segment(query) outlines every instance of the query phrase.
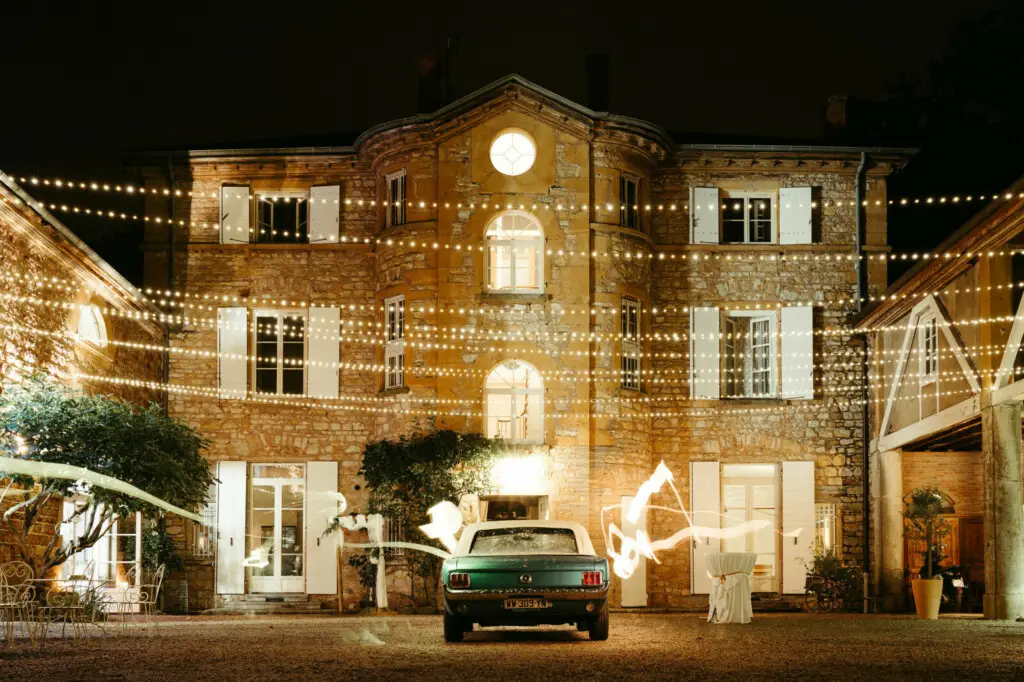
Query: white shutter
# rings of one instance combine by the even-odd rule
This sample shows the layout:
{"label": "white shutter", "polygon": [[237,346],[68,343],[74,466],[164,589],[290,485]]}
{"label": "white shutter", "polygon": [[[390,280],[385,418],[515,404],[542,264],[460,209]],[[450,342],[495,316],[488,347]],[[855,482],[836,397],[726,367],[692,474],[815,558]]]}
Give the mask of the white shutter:
{"label": "white shutter", "polygon": [[[690,511],[694,526],[720,529],[721,511],[720,468],[718,461],[712,462],[690,462]],[[710,594],[712,581],[707,572],[707,555],[720,551],[720,539],[708,537],[698,531],[690,543],[693,548],[691,555],[691,594]]]}
{"label": "white shutter", "polygon": [[217,594],[244,594],[245,529],[246,503],[246,474],[247,464],[243,461],[226,461],[218,463],[217,478],[217,545],[216,580]]}
{"label": "white shutter", "polygon": [[717,188],[697,187],[691,189],[690,212],[691,243],[698,243],[715,244],[719,243],[719,223],[720,217],[719,192]]}
{"label": "white shutter", "polygon": [[[804,563],[811,561],[815,527],[814,500],[814,463],[810,461],[783,461],[782,466],[782,544],[782,572],[783,594],[804,594],[806,570]],[[785,533],[791,533],[799,529],[798,537],[786,537]]]}
{"label": "white shutter", "polygon": [[780,244],[809,244],[813,242],[812,219],[812,189],[808,187],[796,187],[792,188],[780,188],[779,195]]}
{"label": "white shutter", "polygon": [[716,306],[690,309],[690,333],[691,337],[690,348],[690,398],[705,398],[718,399],[720,395],[720,321],[719,310]]}
{"label": "white shutter", "polygon": [[782,397],[789,399],[814,399],[814,363],[813,308],[809,306],[781,307],[781,313]]}
{"label": "white shutter", "polygon": [[248,243],[250,234],[250,188],[246,186],[223,186],[221,190],[220,224],[221,243]]}
{"label": "white shutter", "polygon": [[341,189],[340,185],[311,186],[309,198],[309,243],[338,243],[339,235],[341,195]]}
{"label": "white shutter", "polygon": [[339,398],[339,370],[338,365],[340,357],[339,351],[340,309],[336,307],[325,307],[323,308],[309,308],[309,324],[307,380],[308,387],[307,391],[310,396],[326,398]]}
{"label": "white shutter", "polygon": [[[647,607],[648,601],[646,567],[647,561],[646,557],[640,556],[638,565],[630,578],[622,580],[621,591],[621,607]],[[645,508],[635,524],[629,522],[626,512],[635,498],[632,496],[622,496],[620,508],[622,532],[626,537],[635,538],[638,531],[646,533],[647,529],[647,509]]]}
{"label": "white shutter", "polygon": [[337,594],[337,549],[339,541],[337,535],[322,536],[331,520],[338,512],[338,462],[306,462],[306,547],[306,594],[329,595]]}
{"label": "white shutter", "polygon": [[221,398],[242,398],[246,397],[248,364],[247,355],[247,308],[243,307],[218,308],[218,386]]}

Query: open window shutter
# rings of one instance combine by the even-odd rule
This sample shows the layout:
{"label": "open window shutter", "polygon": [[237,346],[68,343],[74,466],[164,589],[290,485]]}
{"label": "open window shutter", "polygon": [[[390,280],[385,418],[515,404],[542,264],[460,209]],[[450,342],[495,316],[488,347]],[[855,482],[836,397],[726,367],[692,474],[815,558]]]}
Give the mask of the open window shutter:
{"label": "open window shutter", "polygon": [[789,399],[814,399],[814,363],[813,308],[809,306],[794,307],[781,307],[781,325],[782,397]]}
{"label": "open window shutter", "polygon": [[310,189],[309,220],[309,243],[338,243],[339,237],[341,194],[341,185],[326,185],[324,186],[315,186]]}
{"label": "open window shutter", "polygon": [[720,395],[720,321],[719,310],[716,306],[690,309],[690,332],[691,336],[690,351],[691,359],[690,388],[691,398],[705,398],[718,399]]}
{"label": "open window shutter", "polygon": [[[648,601],[646,567],[647,559],[641,555],[639,563],[630,578],[622,580],[621,593],[621,607],[647,607]],[[623,534],[627,537],[636,537],[638,531],[646,533],[647,529],[647,512],[645,508],[635,524],[628,520],[626,512],[633,501],[634,496],[621,496],[621,524]]]}
{"label": "open window shutter", "polygon": [[800,533],[796,538],[782,536],[782,572],[783,594],[803,594],[805,590],[806,564],[811,562],[815,525],[814,502],[814,463],[810,461],[784,461],[782,467],[782,533],[791,533],[799,529]]}
{"label": "open window shutter", "polygon": [[250,234],[250,188],[246,186],[222,186],[221,191],[221,243],[248,243]]}
{"label": "open window shutter", "polygon": [[339,349],[340,309],[336,307],[326,307],[309,309],[309,321],[310,334],[308,340],[309,347],[307,373],[308,391],[309,396],[327,398],[337,398],[339,394]]}
{"label": "open window shutter", "polygon": [[247,386],[247,308],[243,307],[218,308],[218,386],[221,398],[242,398],[246,396]]}
{"label": "open window shutter", "polygon": [[690,214],[691,228],[691,243],[719,244],[719,220],[720,214],[719,207],[719,190],[715,188],[697,187],[691,190]]}
{"label": "open window shutter", "polygon": [[217,486],[217,540],[216,589],[218,594],[244,594],[245,526],[246,504],[246,461],[224,461],[218,463],[217,477],[219,482]]}
{"label": "open window shutter", "polygon": [[[720,528],[721,510],[720,471],[719,461],[712,462],[690,462],[690,487],[691,515],[694,526],[716,529]],[[709,554],[720,551],[720,539],[709,537],[698,530],[691,542],[693,549],[691,556],[691,594],[710,594],[713,579],[708,576],[706,561]]]}
{"label": "open window shutter", "polygon": [[338,512],[338,462],[306,462],[306,510],[307,514],[306,547],[307,572],[306,577],[306,594],[328,595],[337,594],[337,557],[338,539],[336,535],[322,536],[331,520]]}
{"label": "open window shutter", "polygon": [[779,196],[780,244],[809,244],[813,242],[813,234],[812,189],[808,187],[797,187],[793,188],[781,188]]}

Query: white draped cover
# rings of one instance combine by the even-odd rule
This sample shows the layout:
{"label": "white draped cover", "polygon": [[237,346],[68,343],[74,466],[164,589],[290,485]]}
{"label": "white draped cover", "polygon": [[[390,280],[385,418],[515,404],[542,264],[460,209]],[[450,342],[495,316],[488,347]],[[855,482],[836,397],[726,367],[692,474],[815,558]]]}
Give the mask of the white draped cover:
{"label": "white draped cover", "polygon": [[709,597],[710,607],[707,621],[717,623],[749,623],[752,616],[751,594],[752,590],[752,575],[756,562],[757,555],[753,553],[713,553],[707,556],[707,569],[712,578],[712,588]]}

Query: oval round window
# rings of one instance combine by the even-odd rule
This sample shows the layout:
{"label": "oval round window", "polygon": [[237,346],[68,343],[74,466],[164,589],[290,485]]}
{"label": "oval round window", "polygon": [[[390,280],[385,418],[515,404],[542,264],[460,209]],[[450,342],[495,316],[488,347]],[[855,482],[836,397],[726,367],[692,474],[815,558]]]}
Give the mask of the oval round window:
{"label": "oval round window", "polygon": [[523,131],[518,129],[508,129],[499,134],[492,143],[490,149],[490,158],[494,168],[505,175],[514,176],[522,174],[531,168],[536,158],[536,147],[531,137]]}

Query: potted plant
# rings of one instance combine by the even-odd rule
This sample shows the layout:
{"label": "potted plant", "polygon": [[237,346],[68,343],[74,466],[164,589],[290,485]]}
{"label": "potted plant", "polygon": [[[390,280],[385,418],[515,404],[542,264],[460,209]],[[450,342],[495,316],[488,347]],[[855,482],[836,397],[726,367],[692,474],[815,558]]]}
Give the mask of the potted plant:
{"label": "potted plant", "polygon": [[935,567],[941,559],[940,540],[950,532],[950,526],[941,515],[947,506],[947,496],[936,487],[921,487],[913,490],[903,498],[906,529],[910,538],[924,541],[926,550],[922,553],[925,560],[924,569],[919,579],[911,579],[911,585],[917,614],[920,619],[937,620],[942,594],[943,582],[941,574],[936,574]]}

